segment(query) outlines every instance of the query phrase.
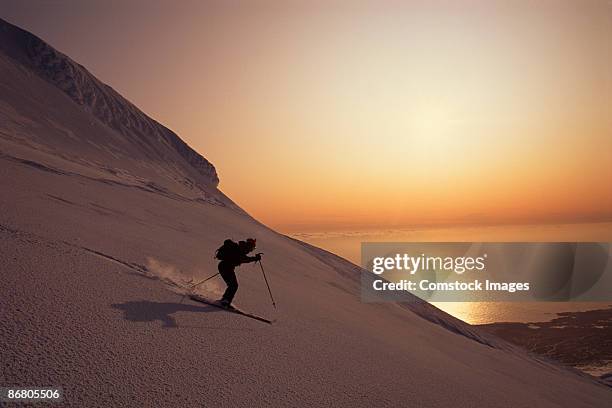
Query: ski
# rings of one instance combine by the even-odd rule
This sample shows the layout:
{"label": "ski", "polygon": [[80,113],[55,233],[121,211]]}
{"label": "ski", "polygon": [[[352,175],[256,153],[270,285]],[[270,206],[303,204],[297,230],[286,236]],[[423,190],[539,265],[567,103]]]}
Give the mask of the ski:
{"label": "ski", "polygon": [[270,324],[274,322],[273,321],[251,313],[246,312],[236,308],[226,308],[214,301],[210,300],[198,295],[192,294],[188,296],[192,299],[192,300],[212,306],[216,307],[225,311],[238,314],[247,317],[263,322]]}

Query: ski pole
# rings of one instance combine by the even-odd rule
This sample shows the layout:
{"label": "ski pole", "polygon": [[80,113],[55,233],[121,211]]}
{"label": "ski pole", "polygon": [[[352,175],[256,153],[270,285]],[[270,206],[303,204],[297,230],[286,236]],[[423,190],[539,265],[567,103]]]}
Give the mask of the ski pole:
{"label": "ski pole", "polygon": [[265,282],[267,286],[272,303],[274,308],[276,309],[275,301],[274,301],[272,293],[266,276],[265,273],[261,260],[257,261],[259,262],[262,272]]}
{"label": "ski pole", "polygon": [[209,277],[193,285],[191,285],[191,289],[192,289],[201,284],[207,281],[220,274],[218,271],[217,273],[216,273]]}
{"label": "ski pole", "polygon": [[[190,290],[192,290],[197,286],[207,281],[220,274],[220,272],[218,272],[213,275],[193,285],[191,285]],[[180,304],[181,303],[182,303],[186,295],[184,294],[181,298]]]}

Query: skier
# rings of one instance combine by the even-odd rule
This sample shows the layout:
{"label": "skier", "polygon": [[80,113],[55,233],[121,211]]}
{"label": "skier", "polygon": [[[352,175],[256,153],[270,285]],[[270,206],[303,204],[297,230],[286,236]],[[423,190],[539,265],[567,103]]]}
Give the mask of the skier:
{"label": "skier", "polygon": [[218,267],[219,273],[228,286],[219,302],[224,308],[232,309],[231,303],[238,289],[238,283],[234,268],[244,263],[256,262],[261,260],[261,254],[257,254],[253,256],[246,255],[256,248],[256,240],[250,237],[245,241],[234,242],[230,239],[225,240],[223,245],[217,251],[215,257],[220,260]]}

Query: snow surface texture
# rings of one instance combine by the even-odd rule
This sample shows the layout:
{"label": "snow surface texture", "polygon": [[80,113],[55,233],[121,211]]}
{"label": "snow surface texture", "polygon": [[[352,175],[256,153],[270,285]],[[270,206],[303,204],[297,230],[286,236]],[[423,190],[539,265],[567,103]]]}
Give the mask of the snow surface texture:
{"label": "snow surface texture", "polygon": [[[427,407],[610,407],[612,391],[592,378],[533,357],[409,296],[402,304],[363,304],[359,296],[360,268],[334,255],[279,234],[255,221],[217,189],[215,168],[172,133],[152,120],[80,66],[31,35],[0,20],[0,172],[3,186],[0,196],[0,235],[2,274],[0,288],[0,386],[63,386],[66,406],[84,407],[187,406],[251,407],[256,406]],[[279,310],[273,310],[259,268],[252,263],[238,269],[240,288],[235,302],[243,309],[278,320],[273,327],[183,298],[189,280],[199,281],[217,271],[212,253],[225,238],[241,239],[249,236],[256,237]],[[213,296],[224,289],[217,277],[200,291]]]}

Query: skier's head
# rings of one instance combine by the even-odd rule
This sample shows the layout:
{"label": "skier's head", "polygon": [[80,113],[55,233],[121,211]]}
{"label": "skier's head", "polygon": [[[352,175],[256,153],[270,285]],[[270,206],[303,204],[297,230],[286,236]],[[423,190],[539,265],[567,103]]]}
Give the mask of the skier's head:
{"label": "skier's head", "polygon": [[243,252],[246,253],[252,252],[255,249],[256,245],[256,240],[252,238],[249,238],[245,241],[240,241],[239,244],[240,247]]}
{"label": "skier's head", "polygon": [[256,239],[252,238],[248,238],[246,241],[246,245],[249,252],[253,251],[255,249],[256,245]]}

